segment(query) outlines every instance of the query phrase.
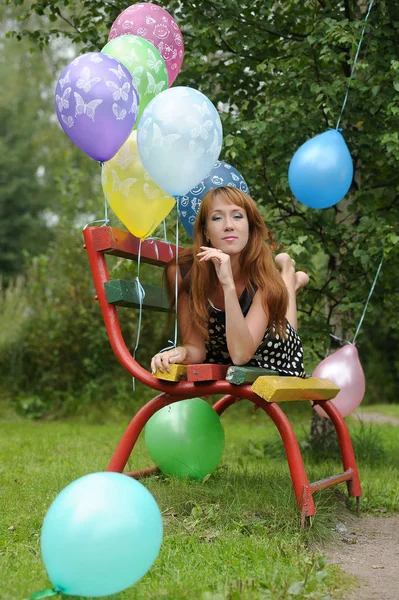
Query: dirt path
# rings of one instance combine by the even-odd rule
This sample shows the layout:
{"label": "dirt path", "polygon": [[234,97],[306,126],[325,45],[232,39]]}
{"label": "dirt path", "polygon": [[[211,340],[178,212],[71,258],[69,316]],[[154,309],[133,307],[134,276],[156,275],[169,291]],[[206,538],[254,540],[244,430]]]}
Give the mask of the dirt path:
{"label": "dirt path", "polygon": [[399,419],[391,416],[383,415],[379,413],[369,412],[359,410],[354,413],[355,417],[359,420],[366,423],[389,424],[399,426]]}
{"label": "dirt path", "polygon": [[[399,600],[399,516],[385,517],[366,516],[358,518],[348,511],[344,511],[341,522],[336,524],[336,541],[323,550],[330,563],[339,565],[342,569],[356,577],[359,584],[345,600]],[[399,419],[377,413],[369,413],[358,410],[354,416],[366,423],[390,424],[399,427]]]}
{"label": "dirt path", "polygon": [[345,600],[399,600],[399,516],[387,517],[364,516],[359,519],[347,510],[343,515],[341,521],[336,526],[336,540],[322,551],[327,555],[328,562],[339,565],[342,569],[356,577],[359,583],[358,587],[353,590],[350,595],[345,596]]}

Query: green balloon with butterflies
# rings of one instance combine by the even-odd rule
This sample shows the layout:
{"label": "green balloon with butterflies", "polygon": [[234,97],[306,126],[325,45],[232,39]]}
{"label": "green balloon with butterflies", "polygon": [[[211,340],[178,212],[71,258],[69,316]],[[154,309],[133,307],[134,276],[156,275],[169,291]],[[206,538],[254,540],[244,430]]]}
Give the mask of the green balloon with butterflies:
{"label": "green balloon with butterflies", "polygon": [[[156,95],[167,89],[168,85],[168,75],[165,63],[157,48],[144,38],[135,35],[127,34],[116,38],[108,42],[101,51],[101,52],[110,56],[120,61],[130,72],[136,84],[139,95],[139,110],[135,128],[137,128],[141,115],[147,105]],[[114,84],[114,97],[115,101],[119,100],[123,95],[123,79],[121,79],[120,86]]]}

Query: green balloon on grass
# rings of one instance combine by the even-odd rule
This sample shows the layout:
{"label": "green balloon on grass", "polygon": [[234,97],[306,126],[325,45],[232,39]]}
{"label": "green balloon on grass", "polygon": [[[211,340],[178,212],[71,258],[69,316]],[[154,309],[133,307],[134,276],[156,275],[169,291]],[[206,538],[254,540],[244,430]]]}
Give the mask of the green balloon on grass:
{"label": "green balloon on grass", "polygon": [[[109,41],[104,47],[101,52],[110,56],[120,61],[130,72],[136,84],[139,96],[139,110],[135,128],[137,128],[138,123],[145,108],[152,99],[157,95],[168,88],[168,74],[165,62],[156,47],[144,38],[134,35],[123,35]],[[115,87],[113,89],[115,95],[113,99],[123,98],[125,80],[122,75],[122,71],[120,71],[121,77],[119,84],[120,90]]]}
{"label": "green balloon on grass", "polygon": [[154,462],[161,470],[165,474],[182,478],[190,478],[201,480],[215,469],[222,457],[224,446],[224,431],[219,416],[208,403],[198,397],[192,399],[179,401],[161,409],[151,417],[145,428],[145,443],[150,456]]}

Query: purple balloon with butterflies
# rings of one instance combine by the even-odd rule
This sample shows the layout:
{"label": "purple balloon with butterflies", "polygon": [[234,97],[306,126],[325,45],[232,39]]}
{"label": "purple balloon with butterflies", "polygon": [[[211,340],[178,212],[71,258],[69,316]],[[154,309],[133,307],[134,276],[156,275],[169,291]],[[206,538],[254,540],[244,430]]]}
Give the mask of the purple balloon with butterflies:
{"label": "purple balloon with butterflies", "polygon": [[107,55],[97,52],[91,52],[75,58],[63,71],[56,86],[55,97],[56,113],[62,128],[71,140],[90,157],[101,162],[109,161],[127,140],[137,120],[139,100],[136,84],[127,68],[117,60]]}

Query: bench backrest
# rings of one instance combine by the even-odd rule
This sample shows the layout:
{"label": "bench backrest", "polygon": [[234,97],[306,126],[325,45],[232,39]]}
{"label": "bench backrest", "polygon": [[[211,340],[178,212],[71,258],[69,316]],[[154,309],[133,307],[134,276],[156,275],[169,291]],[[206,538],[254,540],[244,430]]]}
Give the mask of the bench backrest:
{"label": "bench backrest", "polygon": [[[165,267],[168,262],[176,256],[176,246],[157,240],[142,240],[140,249],[140,240],[128,232],[110,226],[89,228],[90,240],[95,250],[105,255],[112,255],[137,262],[140,250],[140,261],[146,263],[161,267]],[[122,306],[136,308],[140,308],[140,298],[142,293],[137,281],[119,279],[110,281],[107,276],[104,286],[106,296],[108,303],[117,306]],[[145,294],[142,303],[143,308],[157,311],[170,312],[170,306],[165,287],[143,284],[142,286]]]}

